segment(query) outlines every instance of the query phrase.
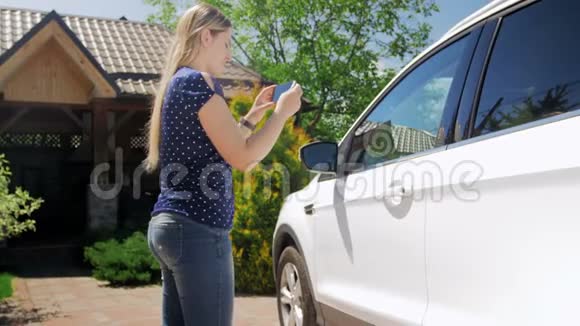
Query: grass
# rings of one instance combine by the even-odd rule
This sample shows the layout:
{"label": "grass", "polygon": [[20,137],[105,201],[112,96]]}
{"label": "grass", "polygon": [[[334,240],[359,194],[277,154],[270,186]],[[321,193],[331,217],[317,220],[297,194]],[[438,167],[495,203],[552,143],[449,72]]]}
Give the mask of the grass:
{"label": "grass", "polygon": [[11,274],[5,273],[0,273],[0,300],[12,296],[13,291],[12,286],[12,281],[13,277]]}

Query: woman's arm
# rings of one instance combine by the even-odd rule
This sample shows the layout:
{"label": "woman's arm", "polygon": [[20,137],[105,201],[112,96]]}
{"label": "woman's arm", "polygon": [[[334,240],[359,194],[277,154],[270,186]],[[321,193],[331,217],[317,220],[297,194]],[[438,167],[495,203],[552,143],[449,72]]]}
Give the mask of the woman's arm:
{"label": "woman's arm", "polygon": [[241,132],[244,138],[246,139],[252,134],[252,130],[251,130],[245,126],[240,122],[238,120],[238,124],[237,125]]}
{"label": "woman's arm", "polygon": [[[291,117],[300,107],[300,100],[302,93],[301,87],[297,86],[283,95],[280,100],[277,107],[261,129],[248,137],[244,135],[231,113],[224,99],[220,96],[212,96],[208,101],[199,111],[200,122],[206,133],[220,154],[230,165],[239,170],[245,172],[250,170],[258,163],[271,151],[281,132],[287,119]],[[208,76],[203,74],[209,86],[213,88],[213,84]]]}

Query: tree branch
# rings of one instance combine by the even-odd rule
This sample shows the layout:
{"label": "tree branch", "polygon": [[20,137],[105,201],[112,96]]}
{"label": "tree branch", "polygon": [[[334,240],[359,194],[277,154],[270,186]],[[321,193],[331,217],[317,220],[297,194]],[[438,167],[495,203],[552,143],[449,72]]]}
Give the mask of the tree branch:
{"label": "tree branch", "polygon": [[[355,50],[356,50],[360,49],[356,45],[362,35],[362,27],[363,29],[362,22],[362,18],[359,14],[358,19],[358,28],[354,34],[352,35],[350,40],[348,41],[352,40],[353,35],[355,38],[353,46],[346,62],[347,65],[350,64],[356,52]],[[363,48],[365,47],[367,42],[366,41],[362,47]]]}
{"label": "tree branch", "polygon": [[251,67],[252,66],[255,64],[255,61],[250,57],[246,51],[242,46],[240,42],[233,36],[232,35],[232,40],[233,38],[234,42],[242,52],[247,59]]}
{"label": "tree branch", "polygon": [[306,128],[306,130],[308,134],[312,134],[312,132],[314,128],[320,120],[322,115],[323,110],[325,103],[322,103],[316,110],[316,115],[312,121],[310,122]]}
{"label": "tree branch", "polygon": [[281,56],[283,60],[284,63],[286,63],[286,57],[284,51],[283,44],[282,46],[280,35],[278,29],[278,20],[276,17],[276,22],[274,25],[274,29],[278,42],[280,48]]}

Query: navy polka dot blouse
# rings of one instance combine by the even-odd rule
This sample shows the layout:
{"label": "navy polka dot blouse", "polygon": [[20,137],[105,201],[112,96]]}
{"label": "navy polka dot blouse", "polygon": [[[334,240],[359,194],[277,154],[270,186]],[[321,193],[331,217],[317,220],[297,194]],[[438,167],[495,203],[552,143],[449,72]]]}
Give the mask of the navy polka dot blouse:
{"label": "navy polka dot blouse", "polygon": [[234,198],[231,166],[221,157],[205,132],[199,120],[198,113],[201,108],[215,93],[224,98],[223,90],[218,81],[212,77],[215,91],[210,88],[200,72],[189,67],[180,67],[171,79],[166,92],[162,108],[161,127],[160,160],[160,193],[152,212],[152,216],[161,212],[174,212],[210,226],[228,229],[232,229],[234,210]]}

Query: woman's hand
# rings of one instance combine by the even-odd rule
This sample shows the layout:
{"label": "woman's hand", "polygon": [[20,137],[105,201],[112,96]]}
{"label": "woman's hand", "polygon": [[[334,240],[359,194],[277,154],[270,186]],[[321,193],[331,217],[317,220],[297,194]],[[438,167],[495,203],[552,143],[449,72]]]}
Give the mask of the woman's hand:
{"label": "woman's hand", "polygon": [[254,103],[252,107],[245,116],[246,120],[255,125],[261,121],[265,114],[268,109],[272,108],[276,103],[272,101],[274,90],[277,85],[271,85],[261,90],[259,94],[256,98]]}
{"label": "woman's hand", "polygon": [[292,87],[281,95],[278,101],[278,105],[276,107],[276,112],[281,114],[284,118],[288,119],[294,115],[301,107],[301,102],[303,91],[301,85],[295,82]]}

